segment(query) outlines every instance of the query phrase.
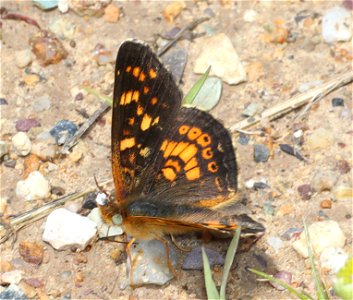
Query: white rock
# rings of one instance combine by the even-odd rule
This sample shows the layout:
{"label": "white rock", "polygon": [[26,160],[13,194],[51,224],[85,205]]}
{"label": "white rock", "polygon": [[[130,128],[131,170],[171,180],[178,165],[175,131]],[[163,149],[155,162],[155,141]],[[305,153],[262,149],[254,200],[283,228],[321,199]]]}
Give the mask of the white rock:
{"label": "white rock", "polygon": [[277,236],[269,236],[267,239],[267,244],[276,252],[278,252],[279,249],[283,247],[283,241]]}
{"label": "white rock", "polygon": [[22,180],[17,183],[16,190],[16,195],[20,198],[29,201],[48,198],[50,195],[50,185],[48,180],[38,171],[34,171],[30,174],[26,180]]}
{"label": "white rock", "polygon": [[29,154],[31,151],[31,149],[32,145],[30,140],[26,133],[22,132],[18,132],[17,134],[13,136],[12,141],[13,147],[14,147],[17,154],[21,156],[25,156]]}
{"label": "white rock", "polygon": [[22,280],[23,274],[24,272],[21,270],[13,270],[11,271],[5,272],[1,274],[1,281],[2,283],[11,284],[17,284]]}
{"label": "white rock", "polygon": [[326,149],[332,147],[333,144],[335,140],[335,137],[333,133],[333,130],[325,129],[327,128],[320,127],[312,132],[307,138],[306,141],[306,146],[308,150],[313,150]]}
{"label": "white rock", "polygon": [[101,216],[99,208],[94,208],[87,217],[91,220],[97,224],[98,232],[98,234],[100,238],[105,237],[115,236],[123,234],[124,232],[121,226],[114,225],[110,226],[104,222],[104,221]]}
{"label": "white rock", "polygon": [[344,265],[348,258],[348,256],[343,249],[331,247],[326,249],[322,252],[320,256],[320,260],[321,268],[325,268],[325,269],[329,270],[330,274],[336,274]]}
{"label": "white rock", "polygon": [[318,169],[315,173],[311,181],[311,185],[315,191],[320,192],[327,190],[329,191],[333,188],[339,177],[339,175],[337,172],[329,170],[324,170]]}
{"label": "white rock", "polygon": [[30,49],[24,49],[26,50],[17,51],[15,54],[16,59],[16,63],[17,67],[22,68],[24,68],[29,65],[32,61],[32,53]]}
{"label": "white rock", "polygon": [[258,16],[257,12],[251,9],[247,9],[244,13],[243,16],[243,20],[246,22],[254,22],[257,18],[257,14]]}
{"label": "white rock", "polygon": [[245,81],[247,79],[245,70],[236,51],[233,46],[230,39],[223,33],[222,33],[215,36],[204,38],[200,45],[202,50],[198,58],[196,59],[193,70],[195,73],[202,74],[206,71],[209,66],[211,66],[210,74],[221,78],[225,82],[231,85]]}
{"label": "white rock", "polygon": [[58,3],[58,8],[61,13],[65,13],[68,12],[69,8],[69,0],[59,0]]}
{"label": "white rock", "polygon": [[[341,248],[344,246],[346,238],[345,238],[344,234],[338,224],[338,223],[332,220],[328,220],[326,221],[316,222],[310,225],[308,229],[312,247],[314,254],[320,254],[326,249],[332,247]],[[295,241],[292,245],[295,250],[302,256],[305,258],[308,258],[307,243],[305,236],[305,232],[303,231],[300,236],[299,240]]]}
{"label": "white rock", "polygon": [[46,223],[43,235],[43,240],[49,243],[53,247],[58,250],[62,250],[69,249],[73,247],[81,250],[85,249],[95,236],[97,231],[95,223],[86,217],[81,216],[77,214],[71,212],[63,208],[55,210],[48,216]]}
{"label": "white rock", "polygon": [[327,11],[324,15],[322,21],[322,37],[326,43],[332,43],[340,41],[349,41],[352,36],[352,16],[350,12],[343,7],[336,6]]}

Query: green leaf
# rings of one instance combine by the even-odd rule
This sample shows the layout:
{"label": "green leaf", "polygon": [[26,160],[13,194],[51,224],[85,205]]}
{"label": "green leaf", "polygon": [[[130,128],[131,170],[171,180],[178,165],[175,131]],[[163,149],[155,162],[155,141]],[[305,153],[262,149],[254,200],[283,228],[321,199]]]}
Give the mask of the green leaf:
{"label": "green leaf", "polygon": [[93,88],[86,86],[84,86],[83,89],[88,92],[88,93],[93,95],[107,103],[110,106],[112,106],[112,98],[108,97],[109,96],[104,95],[97,90]]}
{"label": "green leaf", "polygon": [[308,252],[310,264],[311,265],[312,275],[315,283],[317,294],[318,299],[320,300],[324,300],[329,299],[329,297],[323,284],[321,279],[318,274],[316,270],[311,246],[311,242],[308,229],[305,220],[303,219],[305,235],[306,236]]}
{"label": "green leaf", "polygon": [[224,300],[225,299],[226,287],[230,270],[235,256],[239,241],[240,236],[241,228],[242,227],[238,226],[227,251],[224,268],[223,271],[221,287],[220,292],[220,299]]}
{"label": "green leaf", "polygon": [[295,289],[291,286],[281,280],[275,278],[270,275],[267,274],[257,270],[250,268],[247,269],[247,270],[269,281],[277,284],[281,286],[287,290],[289,292],[300,299],[305,300],[314,300],[311,296],[303,291],[304,292],[301,292]]}
{"label": "green leaf", "polygon": [[341,268],[337,275],[334,285],[334,290],[337,296],[338,296],[342,299],[347,300],[353,299],[353,258],[351,258],[346,261],[345,265]]}
{"label": "green leaf", "polygon": [[216,106],[220,100],[222,91],[222,82],[223,81],[218,78],[214,77],[210,77],[205,80],[205,81],[199,92],[196,96],[194,100],[191,105],[198,108],[199,109],[206,111],[210,110]]}
{"label": "green leaf", "polygon": [[203,247],[202,248],[202,255],[203,261],[204,275],[206,290],[208,300],[209,299],[220,299],[218,291],[216,286],[213,280],[208,258]]}
{"label": "green leaf", "polygon": [[184,98],[183,100],[183,104],[192,104],[195,98],[204,84],[204,83],[207,78],[211,68],[211,66],[210,65],[206,71],[193,86]]}

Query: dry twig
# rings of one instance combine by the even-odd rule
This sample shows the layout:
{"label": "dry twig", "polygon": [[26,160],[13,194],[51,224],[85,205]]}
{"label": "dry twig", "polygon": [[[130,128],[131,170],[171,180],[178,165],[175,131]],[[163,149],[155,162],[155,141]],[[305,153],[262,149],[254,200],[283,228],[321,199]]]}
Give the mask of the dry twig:
{"label": "dry twig", "polygon": [[[260,116],[251,117],[243,120],[232,126],[229,130],[233,133],[247,128],[255,125],[264,119],[272,120],[280,117],[306,104],[315,102],[322,98],[326,95],[335,90],[353,81],[353,73],[349,71],[342,74],[339,74],[319,87],[314,88],[309,91],[295,96],[285,101],[263,111]],[[310,107],[309,105],[304,112],[305,113]]]}

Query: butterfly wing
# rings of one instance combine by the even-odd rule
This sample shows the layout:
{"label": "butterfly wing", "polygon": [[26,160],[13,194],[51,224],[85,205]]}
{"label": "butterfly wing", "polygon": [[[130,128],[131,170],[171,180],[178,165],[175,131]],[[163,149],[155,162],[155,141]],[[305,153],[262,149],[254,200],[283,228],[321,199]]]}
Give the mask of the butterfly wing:
{"label": "butterfly wing", "polygon": [[119,205],[126,200],[135,188],[142,174],[151,163],[156,145],[160,144],[171,123],[173,123],[181,104],[182,96],[171,75],[163,66],[149,47],[139,42],[127,41],[121,45],[117,56],[115,72],[115,81],[113,103],[112,134],[112,158],[113,174],[116,191],[116,200]]}

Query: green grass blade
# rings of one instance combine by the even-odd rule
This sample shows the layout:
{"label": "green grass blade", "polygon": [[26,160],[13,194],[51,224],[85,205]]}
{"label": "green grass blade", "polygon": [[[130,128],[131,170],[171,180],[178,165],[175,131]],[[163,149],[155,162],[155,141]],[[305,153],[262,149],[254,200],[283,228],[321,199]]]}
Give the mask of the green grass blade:
{"label": "green grass blade", "polygon": [[335,294],[341,298],[341,299],[348,300],[353,299],[353,259],[351,256],[351,258],[347,260],[345,264],[338,273],[334,284],[334,288]]}
{"label": "green grass blade", "polygon": [[112,98],[108,97],[109,96],[104,95],[97,90],[93,88],[86,86],[84,86],[83,89],[88,92],[88,93],[93,95],[107,103],[110,106],[112,106]]}
{"label": "green grass blade", "polygon": [[211,66],[209,66],[205,73],[201,76],[198,80],[189,91],[183,100],[183,104],[192,104],[196,96],[199,92],[208,76],[211,68]]}
{"label": "green grass blade", "polygon": [[247,269],[247,270],[269,281],[277,284],[281,286],[287,290],[289,292],[295,296],[302,300],[314,300],[310,295],[304,292],[301,292],[295,289],[286,283],[267,274],[257,270],[250,268]]}
{"label": "green grass blade", "polygon": [[241,228],[242,227],[238,226],[227,251],[224,268],[223,271],[221,287],[220,292],[220,299],[225,300],[226,287],[230,270],[235,256],[239,241],[240,236]]}
{"label": "green grass blade", "polygon": [[311,242],[307,226],[305,220],[303,219],[305,235],[306,236],[309,259],[311,267],[312,273],[313,278],[315,283],[317,294],[318,299],[320,300],[324,300],[329,299],[329,297],[324,286],[320,277],[319,276],[315,267],[312,250],[311,246]]}
{"label": "green grass blade", "polygon": [[204,275],[206,290],[208,300],[209,299],[219,299],[219,294],[216,286],[213,280],[212,275],[212,274],[209,263],[208,258],[203,247],[202,248],[202,255],[203,261]]}

